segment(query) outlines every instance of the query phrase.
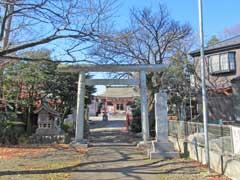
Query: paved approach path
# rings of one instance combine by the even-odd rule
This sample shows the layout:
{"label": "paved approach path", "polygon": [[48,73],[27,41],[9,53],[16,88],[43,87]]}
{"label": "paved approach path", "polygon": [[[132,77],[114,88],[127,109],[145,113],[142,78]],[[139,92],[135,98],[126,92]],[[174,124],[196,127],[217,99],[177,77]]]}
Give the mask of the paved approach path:
{"label": "paved approach path", "polygon": [[124,121],[116,120],[106,122],[98,121],[94,121],[91,124],[91,128],[90,147],[86,157],[80,165],[73,170],[71,179],[74,180],[162,180],[173,180],[204,179],[201,172],[206,170],[199,168],[197,164],[189,160],[182,159],[164,160],[150,160],[140,151],[136,147],[136,143],[140,140],[124,130]]}

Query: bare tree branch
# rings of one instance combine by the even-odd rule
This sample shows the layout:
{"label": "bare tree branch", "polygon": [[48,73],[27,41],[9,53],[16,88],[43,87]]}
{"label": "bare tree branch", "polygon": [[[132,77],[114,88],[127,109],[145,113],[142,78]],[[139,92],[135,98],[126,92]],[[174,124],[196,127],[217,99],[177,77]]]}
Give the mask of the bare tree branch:
{"label": "bare tree branch", "polygon": [[[2,46],[0,50],[0,56],[4,56],[10,54],[16,54],[20,51],[30,48],[34,48],[41,45],[50,44],[54,41],[60,43],[65,41],[64,45],[68,50],[72,45],[69,40],[74,39],[79,42],[74,48],[77,52],[77,49],[81,49],[82,44],[88,42],[93,42],[101,36],[104,32],[111,14],[112,14],[115,9],[116,1],[112,0],[52,0],[4,0],[0,2],[0,16],[3,16],[0,31],[0,39]],[[5,36],[9,38],[5,38],[9,41],[4,41]]]}

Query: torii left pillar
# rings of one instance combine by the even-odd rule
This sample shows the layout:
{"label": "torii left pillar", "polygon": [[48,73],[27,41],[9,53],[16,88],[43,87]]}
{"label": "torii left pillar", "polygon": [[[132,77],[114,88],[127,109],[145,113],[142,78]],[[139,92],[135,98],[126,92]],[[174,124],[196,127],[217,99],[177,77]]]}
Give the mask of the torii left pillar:
{"label": "torii left pillar", "polygon": [[144,147],[151,142],[148,140],[150,139],[149,128],[148,110],[147,90],[147,86],[146,73],[145,71],[141,71],[139,72],[140,80],[140,86],[141,104],[141,115],[142,131],[143,141],[139,142],[137,145],[137,147]]}
{"label": "torii left pillar", "polygon": [[84,104],[85,98],[85,72],[81,71],[79,73],[78,85],[77,100],[77,104],[76,121],[76,128],[75,137],[75,141],[71,143],[74,146],[87,147],[88,145],[86,140],[84,140],[84,108],[85,102]]}

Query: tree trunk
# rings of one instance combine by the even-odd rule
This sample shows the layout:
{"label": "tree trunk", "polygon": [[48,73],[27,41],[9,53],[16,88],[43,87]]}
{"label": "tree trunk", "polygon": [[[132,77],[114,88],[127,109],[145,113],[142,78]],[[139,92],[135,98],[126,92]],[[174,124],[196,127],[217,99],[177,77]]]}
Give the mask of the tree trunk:
{"label": "tree trunk", "polygon": [[3,17],[5,20],[3,25],[2,34],[2,49],[4,50],[8,48],[9,44],[9,39],[11,30],[12,18],[14,16],[10,15],[14,12],[14,3],[16,2],[9,3],[8,0],[5,0],[5,16]]}
{"label": "tree trunk", "polygon": [[[11,29],[12,20],[12,16],[10,16],[6,18],[5,24],[2,30],[3,31],[2,44],[2,49],[4,50],[8,48],[9,46],[9,40]],[[3,83],[4,79],[3,70],[1,70],[0,73],[0,84],[1,88],[0,93],[0,98],[4,99],[3,88],[4,84]],[[14,3],[9,3],[11,4],[6,3],[5,11],[7,11],[6,14],[7,17],[8,15],[13,13],[14,9]],[[4,68],[4,65],[11,61],[12,60],[5,60],[4,64],[2,61],[1,64],[2,68]],[[6,2],[8,2],[7,0]]]}
{"label": "tree trunk", "polygon": [[161,82],[160,80],[162,76],[162,74],[158,74],[158,75],[155,73],[150,73],[147,75],[147,79],[148,97],[148,102],[149,120],[149,128],[151,136],[155,136],[155,98],[154,100],[155,93],[158,93]]}
{"label": "tree trunk", "polygon": [[31,118],[31,106],[28,107],[27,116],[27,134],[30,135],[31,135],[32,131],[32,127]]}
{"label": "tree trunk", "polygon": [[[9,44],[9,40],[11,28],[12,20],[12,15],[8,16],[10,17],[7,17],[4,28],[4,32],[3,36],[2,47],[4,50],[8,48]],[[8,11],[7,15],[12,14],[14,10],[14,4],[12,3],[8,4],[10,5],[5,5],[10,7],[6,7],[5,10],[9,10]]]}

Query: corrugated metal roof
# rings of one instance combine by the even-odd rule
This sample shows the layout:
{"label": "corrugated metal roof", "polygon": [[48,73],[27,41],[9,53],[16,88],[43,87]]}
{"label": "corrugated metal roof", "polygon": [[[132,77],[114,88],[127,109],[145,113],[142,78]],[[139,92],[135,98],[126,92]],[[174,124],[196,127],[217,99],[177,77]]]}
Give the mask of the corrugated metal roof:
{"label": "corrugated metal roof", "polygon": [[128,87],[130,86],[122,87],[118,87],[110,86],[112,87],[107,87],[104,93],[97,96],[102,97],[113,97],[117,98],[124,97],[138,97],[139,95],[139,89],[136,87]]}

